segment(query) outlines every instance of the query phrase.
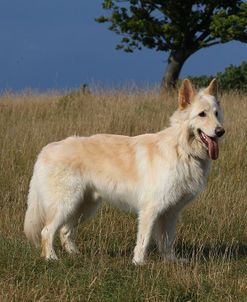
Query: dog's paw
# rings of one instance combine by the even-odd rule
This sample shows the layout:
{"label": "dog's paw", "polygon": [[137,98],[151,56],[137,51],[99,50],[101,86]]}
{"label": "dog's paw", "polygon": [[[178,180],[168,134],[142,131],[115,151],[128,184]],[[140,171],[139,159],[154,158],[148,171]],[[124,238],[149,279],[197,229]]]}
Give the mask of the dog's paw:
{"label": "dog's paw", "polygon": [[181,264],[185,264],[185,265],[189,264],[190,260],[189,262],[189,259],[185,258],[180,257],[182,258],[177,258],[176,262]]}
{"label": "dog's paw", "polygon": [[165,261],[173,263],[182,264],[188,264],[189,262],[190,261],[186,258],[178,258],[174,255],[168,255],[165,257]]}
{"label": "dog's paw", "polygon": [[145,263],[144,259],[140,259],[136,257],[135,256],[132,260],[132,263],[136,266],[143,266]]}
{"label": "dog's paw", "polygon": [[52,260],[50,261],[57,260],[58,260],[58,258],[55,252],[52,252],[45,254],[42,252],[41,256],[44,258],[45,258],[45,260],[49,261]]}
{"label": "dog's paw", "polygon": [[47,255],[45,258],[46,261],[52,261],[60,259],[55,255],[53,254],[51,255]]}
{"label": "dog's paw", "polygon": [[65,246],[64,244],[64,249],[65,249],[67,253],[73,256],[76,256],[80,255],[80,251],[75,244],[66,244]]}

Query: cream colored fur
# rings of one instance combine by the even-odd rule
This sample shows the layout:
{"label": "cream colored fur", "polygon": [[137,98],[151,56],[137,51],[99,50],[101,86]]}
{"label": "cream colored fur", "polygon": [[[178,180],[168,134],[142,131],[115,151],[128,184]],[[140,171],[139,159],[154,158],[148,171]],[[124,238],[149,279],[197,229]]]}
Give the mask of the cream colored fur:
{"label": "cream colored fur", "polygon": [[[52,143],[44,147],[39,155],[35,165],[28,196],[28,207],[25,218],[24,229],[28,238],[37,246],[41,240],[42,255],[47,259],[57,259],[53,244],[55,234],[59,229],[62,246],[70,253],[75,253],[79,252],[73,240],[73,231],[79,220],[83,221],[94,215],[102,200],[109,202],[123,209],[135,211],[138,215],[138,229],[137,240],[133,260],[134,264],[143,264],[151,236],[155,239],[160,251],[166,260],[176,260],[173,248],[176,223],[179,214],[183,207],[190,201],[203,189],[210,165],[207,149],[203,144],[197,132],[199,128],[209,136],[215,137],[215,128],[221,125],[220,107],[216,97],[216,80],[212,81],[209,87],[196,93],[189,80],[184,80],[179,95],[179,109],[172,115],[170,127],[157,133],[140,135],[135,137],[101,134],[88,137],[70,137],[62,141]],[[203,118],[198,115],[201,111],[205,111],[208,115]],[[216,118],[216,111],[220,113]]]}

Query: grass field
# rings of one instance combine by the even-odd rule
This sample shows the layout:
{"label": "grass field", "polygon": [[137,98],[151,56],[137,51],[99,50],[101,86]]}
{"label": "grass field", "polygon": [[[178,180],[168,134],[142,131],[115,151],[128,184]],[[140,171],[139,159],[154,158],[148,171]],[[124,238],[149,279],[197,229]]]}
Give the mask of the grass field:
{"label": "grass field", "polygon": [[37,154],[45,144],[73,135],[89,135],[97,132],[133,135],[160,130],[168,124],[170,116],[177,106],[176,96],[171,95],[163,98],[156,92],[137,92],[129,93],[123,92],[105,92],[86,95],[75,93],[64,96],[55,93],[46,95],[27,93],[17,95],[7,94],[0,97],[0,281],[0,301],[167,301],[247,301],[247,109],[247,95],[233,93],[222,96],[222,105],[224,109],[226,133],[221,145],[219,158],[213,165],[205,191],[183,212],[178,225],[176,248],[179,254],[189,257],[190,263],[186,265],[164,263],[157,253],[155,246],[151,246],[147,264],[142,267],[135,267],[131,264],[132,252],[135,244],[136,228],[135,216],[106,206],[102,207],[95,219],[78,228],[77,237],[81,254],[78,258],[70,257],[58,247],[59,262],[46,262],[40,258],[39,251],[28,244],[23,233],[23,224],[28,186]]}

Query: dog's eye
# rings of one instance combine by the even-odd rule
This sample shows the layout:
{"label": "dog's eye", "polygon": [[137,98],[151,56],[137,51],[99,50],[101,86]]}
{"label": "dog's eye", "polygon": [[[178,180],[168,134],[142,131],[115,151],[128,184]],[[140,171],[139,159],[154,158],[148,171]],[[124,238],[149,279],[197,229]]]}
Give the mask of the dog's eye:
{"label": "dog's eye", "polygon": [[218,117],[218,111],[216,111],[215,114],[216,117]]}
{"label": "dog's eye", "polygon": [[205,117],[206,115],[207,114],[203,111],[204,112],[199,113],[200,118],[201,117]]}

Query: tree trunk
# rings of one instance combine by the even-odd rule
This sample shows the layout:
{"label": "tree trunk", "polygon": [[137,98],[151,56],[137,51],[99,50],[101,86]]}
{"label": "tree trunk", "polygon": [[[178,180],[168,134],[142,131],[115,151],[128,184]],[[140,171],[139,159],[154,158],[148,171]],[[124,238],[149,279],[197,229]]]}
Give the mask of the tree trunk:
{"label": "tree trunk", "polygon": [[164,90],[170,90],[171,88],[175,88],[181,70],[186,60],[190,55],[191,54],[186,53],[183,51],[173,51],[175,52],[171,52],[168,58],[168,62],[165,73],[162,79],[161,89]]}

